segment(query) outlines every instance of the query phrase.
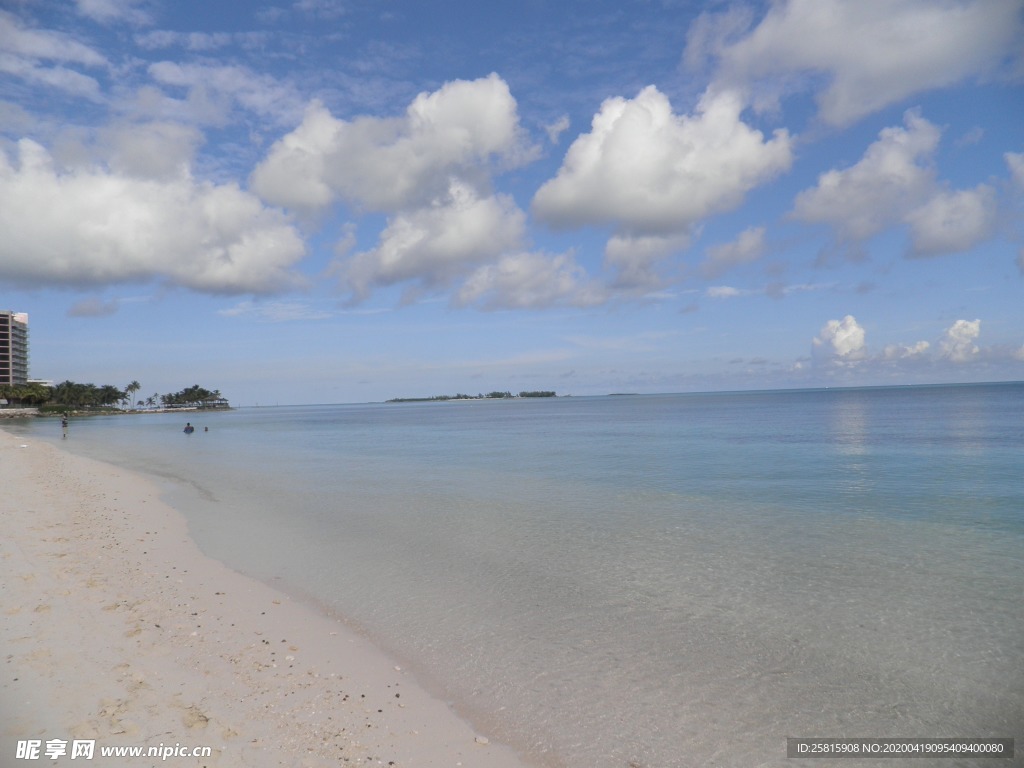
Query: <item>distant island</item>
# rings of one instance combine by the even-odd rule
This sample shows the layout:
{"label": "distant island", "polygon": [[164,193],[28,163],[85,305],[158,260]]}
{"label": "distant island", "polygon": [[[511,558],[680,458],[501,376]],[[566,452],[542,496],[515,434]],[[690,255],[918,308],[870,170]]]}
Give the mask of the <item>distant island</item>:
{"label": "distant island", "polygon": [[524,391],[515,395],[508,391],[495,391],[486,394],[468,395],[469,394],[440,395],[427,397],[395,398],[385,401],[389,403],[425,402],[438,402],[458,400],[512,399],[519,398],[545,398],[558,396],[555,391]]}

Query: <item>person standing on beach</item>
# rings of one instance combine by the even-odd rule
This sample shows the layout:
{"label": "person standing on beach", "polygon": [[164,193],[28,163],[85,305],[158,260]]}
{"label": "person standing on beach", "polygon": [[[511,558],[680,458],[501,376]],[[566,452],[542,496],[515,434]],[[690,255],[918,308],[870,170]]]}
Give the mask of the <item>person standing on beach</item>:
{"label": "person standing on beach", "polygon": [[61,423],[63,434],[63,439],[67,439],[68,429],[68,419],[66,414],[62,416]]}

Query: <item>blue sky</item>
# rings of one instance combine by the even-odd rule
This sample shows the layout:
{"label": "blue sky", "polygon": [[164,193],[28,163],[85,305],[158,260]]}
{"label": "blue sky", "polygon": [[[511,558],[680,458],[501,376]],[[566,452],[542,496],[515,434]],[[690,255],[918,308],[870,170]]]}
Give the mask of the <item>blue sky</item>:
{"label": "blue sky", "polygon": [[775,2],[444,2],[315,0],[221,3],[160,0],[7,0],[0,7],[0,308],[30,313],[31,376],[123,386],[135,378],[146,396],[198,385],[219,389],[237,405],[375,401],[397,396],[550,388],[567,395],[1024,379],[1024,0],[779,0]]}

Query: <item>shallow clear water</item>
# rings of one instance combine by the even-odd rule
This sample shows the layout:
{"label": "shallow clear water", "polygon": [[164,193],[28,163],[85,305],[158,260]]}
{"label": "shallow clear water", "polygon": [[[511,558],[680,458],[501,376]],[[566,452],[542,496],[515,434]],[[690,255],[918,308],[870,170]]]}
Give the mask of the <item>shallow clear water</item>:
{"label": "shallow clear water", "polygon": [[[784,765],[787,736],[1024,736],[1024,384],[243,409],[226,413],[102,417],[73,420],[67,448],[162,476],[204,550],[241,570],[294,591],[370,635],[482,727],[550,763],[568,766]],[[16,428],[57,440],[59,424],[42,419]],[[200,429],[189,437],[180,432],[186,418]]]}

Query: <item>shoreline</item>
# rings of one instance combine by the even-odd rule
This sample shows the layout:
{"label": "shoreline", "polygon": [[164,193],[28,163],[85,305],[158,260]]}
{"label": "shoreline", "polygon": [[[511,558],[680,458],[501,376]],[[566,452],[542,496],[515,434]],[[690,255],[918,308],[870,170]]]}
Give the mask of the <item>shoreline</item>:
{"label": "shoreline", "polygon": [[124,410],[115,408],[104,410],[78,409],[70,407],[62,411],[49,410],[43,411],[36,407],[0,407],[0,418],[45,418],[69,416],[80,418],[86,418],[96,416],[161,414],[182,412],[186,413],[199,412],[207,413],[212,412],[229,412],[236,409],[232,407],[218,407],[183,406],[179,407],[168,407]]}
{"label": "shoreline", "polygon": [[[1,633],[7,673],[0,688],[1,762],[14,758],[19,740],[95,740],[95,746],[210,746],[211,757],[171,757],[169,764],[205,766],[302,766],[369,765],[525,768],[528,764],[509,747],[492,742],[416,682],[415,677],[346,625],[201,553],[189,536],[185,517],[163,501],[157,484],[141,475],[67,452],[44,441],[0,431],[0,481],[5,489],[2,505],[8,533],[0,545],[0,582],[5,616]],[[127,765],[151,765],[152,758],[119,758]]]}

